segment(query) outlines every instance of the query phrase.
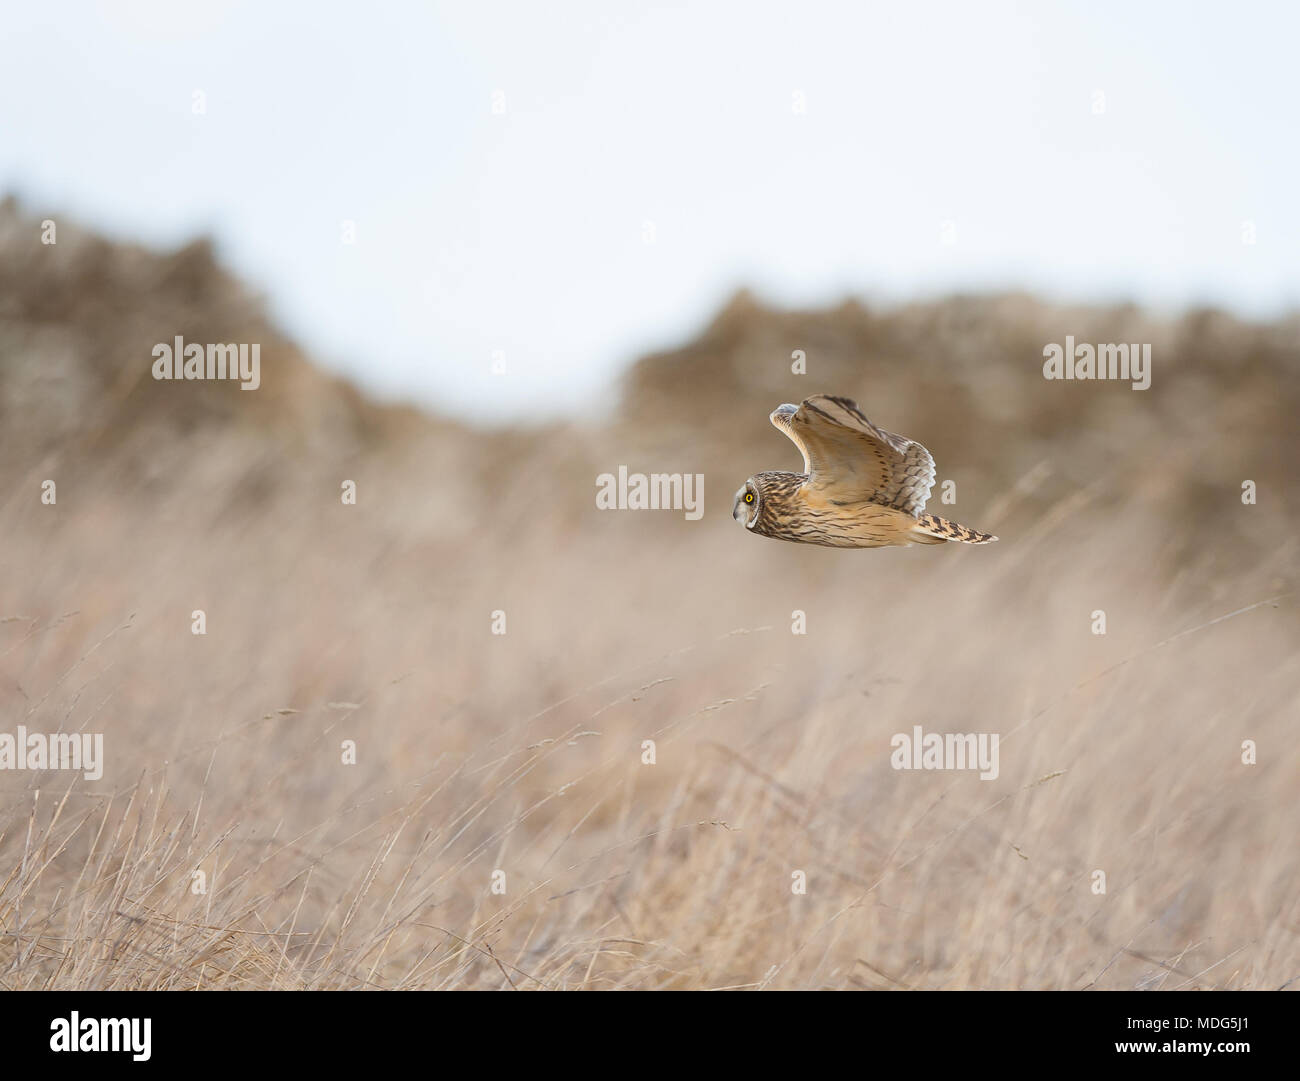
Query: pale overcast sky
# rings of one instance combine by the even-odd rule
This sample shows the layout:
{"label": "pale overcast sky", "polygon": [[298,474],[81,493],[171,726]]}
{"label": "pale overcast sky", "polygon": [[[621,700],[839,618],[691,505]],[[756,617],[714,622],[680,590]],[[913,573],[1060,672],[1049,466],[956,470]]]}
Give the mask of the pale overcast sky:
{"label": "pale overcast sky", "polygon": [[[150,2],[6,4],[0,72],[0,189],[17,193],[34,212],[71,216],[111,235],[169,246],[209,231],[227,264],[270,298],[276,318],[322,362],[383,394],[498,416],[570,409],[643,351],[687,339],[742,284],[781,304],[829,304],[850,293],[881,301],[1008,286],[1066,299],[1133,299],[1171,309],[1206,301],[1261,317],[1300,305],[1296,49],[1300,24],[1294,4],[1019,3],[292,3]],[[341,244],[342,221],[356,222],[356,244]],[[506,378],[489,372],[496,350],[505,352]]]}

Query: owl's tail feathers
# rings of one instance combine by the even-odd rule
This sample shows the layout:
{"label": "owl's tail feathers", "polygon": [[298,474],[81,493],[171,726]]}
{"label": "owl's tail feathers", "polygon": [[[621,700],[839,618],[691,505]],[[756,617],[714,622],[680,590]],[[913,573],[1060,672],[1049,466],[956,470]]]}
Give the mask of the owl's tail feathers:
{"label": "owl's tail feathers", "polygon": [[915,527],[911,530],[910,537],[915,543],[934,544],[952,541],[974,544],[984,544],[999,540],[996,536],[981,532],[929,513],[922,513],[918,518]]}

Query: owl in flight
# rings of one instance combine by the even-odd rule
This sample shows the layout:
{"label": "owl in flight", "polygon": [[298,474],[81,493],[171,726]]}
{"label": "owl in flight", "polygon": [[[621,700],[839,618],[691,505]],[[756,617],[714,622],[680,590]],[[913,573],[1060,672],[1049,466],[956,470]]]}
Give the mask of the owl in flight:
{"label": "owl in flight", "polygon": [[832,547],[853,548],[939,544],[950,540],[982,545],[999,538],[924,512],[935,477],[934,460],[924,446],[871,424],[853,400],[820,394],[804,400],[801,405],[783,404],[770,414],[771,422],[797,445],[804,458],[804,473],[769,471],[752,475],[734,496],[733,517],[751,531],[772,538]]}

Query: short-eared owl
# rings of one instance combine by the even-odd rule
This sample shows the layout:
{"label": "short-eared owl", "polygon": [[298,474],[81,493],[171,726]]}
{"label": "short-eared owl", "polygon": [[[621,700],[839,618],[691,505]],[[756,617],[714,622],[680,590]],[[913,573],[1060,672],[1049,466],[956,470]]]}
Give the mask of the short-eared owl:
{"label": "short-eared owl", "polygon": [[851,399],[818,394],[799,405],[783,404],[770,414],[771,422],[797,445],[804,458],[804,473],[769,471],[752,475],[736,493],[732,517],[757,534],[788,541],[844,548],[865,548],[956,541],[980,545],[998,538],[923,512],[935,479],[934,460],[923,445],[874,426]]}

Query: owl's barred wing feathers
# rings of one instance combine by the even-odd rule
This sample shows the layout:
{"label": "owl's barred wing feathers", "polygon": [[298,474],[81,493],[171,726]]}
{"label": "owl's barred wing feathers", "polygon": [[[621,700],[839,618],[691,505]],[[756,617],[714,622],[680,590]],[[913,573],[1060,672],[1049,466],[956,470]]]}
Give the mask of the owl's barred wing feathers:
{"label": "owl's barred wing feathers", "polygon": [[921,543],[932,543],[948,541],[955,541],[970,544],[982,544],[997,541],[998,537],[929,513],[919,515],[917,524],[912,534],[912,540]]}
{"label": "owl's barred wing feathers", "polygon": [[782,405],[771,414],[772,423],[791,438],[803,455],[809,488],[828,500],[841,503],[870,502],[895,508],[917,518],[926,506],[935,478],[934,460],[923,445],[873,425],[851,399],[821,394],[804,400],[800,406]]}

